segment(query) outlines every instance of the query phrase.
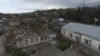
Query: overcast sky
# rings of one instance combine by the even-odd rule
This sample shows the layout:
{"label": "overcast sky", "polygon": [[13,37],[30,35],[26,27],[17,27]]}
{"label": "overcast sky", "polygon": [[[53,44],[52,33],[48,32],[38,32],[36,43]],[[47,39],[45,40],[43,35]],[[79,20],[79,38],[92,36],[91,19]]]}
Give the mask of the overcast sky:
{"label": "overcast sky", "polygon": [[[63,8],[76,7],[84,5],[83,4],[83,0],[4,0],[0,0],[0,12],[5,13],[17,13],[30,12],[40,9],[49,9],[58,8],[56,9],[60,8]],[[84,0],[85,1],[84,4],[90,6],[99,5],[100,4],[100,0]]]}

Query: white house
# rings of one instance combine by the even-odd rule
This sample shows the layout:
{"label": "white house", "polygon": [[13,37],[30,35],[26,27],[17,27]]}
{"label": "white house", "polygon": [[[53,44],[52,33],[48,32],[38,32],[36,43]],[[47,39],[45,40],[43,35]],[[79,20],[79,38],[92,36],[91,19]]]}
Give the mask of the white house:
{"label": "white house", "polygon": [[66,38],[68,38],[74,41],[79,42],[89,47],[90,47],[95,50],[100,52],[100,27],[98,26],[87,25],[79,23],[69,23],[65,25],[61,28],[61,31],[62,35]]}

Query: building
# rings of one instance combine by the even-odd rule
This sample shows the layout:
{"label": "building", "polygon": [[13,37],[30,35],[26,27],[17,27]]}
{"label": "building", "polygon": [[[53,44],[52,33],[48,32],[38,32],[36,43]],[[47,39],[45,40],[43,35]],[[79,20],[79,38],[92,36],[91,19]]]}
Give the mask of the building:
{"label": "building", "polygon": [[55,25],[60,26],[61,26],[65,25],[64,18],[56,18],[58,19],[53,19],[52,21]]}
{"label": "building", "polygon": [[31,26],[25,25],[16,26],[13,32],[14,33],[10,33],[15,36],[12,36],[8,37],[8,47],[11,47],[9,49],[12,51],[18,48],[22,48],[23,50],[28,52],[29,53],[30,53],[34,50],[37,45],[44,43],[48,43],[53,40],[53,36],[54,38],[55,36],[51,34],[49,34],[49,30],[45,27],[47,26],[40,23],[36,23],[33,28],[29,27]]}
{"label": "building", "polygon": [[0,19],[0,32],[3,32],[1,31],[6,32],[7,32],[9,28],[8,22],[8,18],[4,18]]}
{"label": "building", "polygon": [[10,18],[8,24],[11,26],[15,26],[20,24],[20,22],[18,18],[12,18],[11,20]]}
{"label": "building", "polygon": [[4,33],[1,35],[0,33],[0,56],[5,56],[6,54],[6,50],[7,52],[6,47],[6,37],[8,36],[8,32]]}
{"label": "building", "polygon": [[84,45],[89,47],[92,48],[92,49],[97,51],[100,52],[100,27],[98,26],[87,25],[79,23],[69,23],[65,25],[61,28],[61,31],[62,35],[66,38],[68,38],[79,43],[85,44]]}

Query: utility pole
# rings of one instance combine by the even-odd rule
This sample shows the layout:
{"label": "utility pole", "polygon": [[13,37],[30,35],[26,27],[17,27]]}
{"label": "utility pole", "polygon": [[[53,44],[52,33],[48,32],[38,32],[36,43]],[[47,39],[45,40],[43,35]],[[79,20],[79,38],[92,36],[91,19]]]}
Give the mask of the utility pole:
{"label": "utility pole", "polygon": [[85,0],[83,0],[83,20],[85,24],[85,14],[84,16],[85,10]]}

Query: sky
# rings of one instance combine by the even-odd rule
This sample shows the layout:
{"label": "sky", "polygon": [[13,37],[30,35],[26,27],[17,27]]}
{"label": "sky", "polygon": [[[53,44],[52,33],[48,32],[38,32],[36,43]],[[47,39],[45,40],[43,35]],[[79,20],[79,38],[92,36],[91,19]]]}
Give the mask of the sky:
{"label": "sky", "polygon": [[[100,4],[100,0],[4,0],[0,0],[0,12],[3,13],[19,13],[32,12],[36,10],[47,9],[53,9],[66,8],[71,8],[81,6],[83,6],[83,4],[90,6],[99,5]],[[84,1],[84,3],[82,2]]]}

